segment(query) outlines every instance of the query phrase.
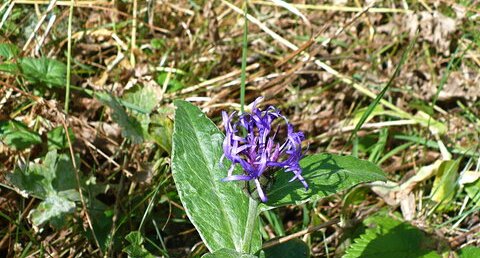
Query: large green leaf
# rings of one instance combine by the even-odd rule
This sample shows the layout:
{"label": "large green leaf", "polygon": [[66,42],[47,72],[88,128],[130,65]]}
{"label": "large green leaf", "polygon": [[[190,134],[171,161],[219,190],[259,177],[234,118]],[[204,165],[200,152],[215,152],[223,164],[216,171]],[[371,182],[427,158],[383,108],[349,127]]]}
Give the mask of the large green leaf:
{"label": "large green leaf", "polygon": [[[187,214],[190,220],[195,226],[211,253],[224,248],[241,251],[243,246],[242,241],[246,225],[249,206],[248,198],[237,184],[221,182],[221,179],[227,176],[228,163],[223,167],[219,164],[222,153],[222,143],[224,136],[214,124],[196,107],[185,101],[175,101],[176,107],[173,140],[173,163],[172,167],[173,175],[178,192]],[[259,230],[255,230],[253,236],[251,249],[253,253],[261,248],[261,240]]]}
{"label": "large green leaf", "polygon": [[19,60],[19,66],[24,77],[29,81],[33,83],[43,84],[50,87],[53,86],[65,86],[66,82],[66,68],[65,64],[59,61],[43,57],[41,58],[23,58]]}
{"label": "large green leaf", "polygon": [[52,193],[34,209],[32,211],[29,215],[32,221],[33,225],[37,226],[43,224],[48,221],[56,227],[60,227],[64,225],[65,220],[64,217],[66,214],[73,213],[76,207],[75,203],[64,196],[59,195],[55,193]]}
{"label": "large green leaf", "polygon": [[75,202],[80,200],[79,194],[76,189],[75,172],[69,155],[64,154],[58,155],[56,150],[48,152],[41,165],[39,164],[31,163],[21,168],[16,169],[13,174],[9,174],[9,181],[21,190],[43,200],[29,215],[34,226],[38,227],[48,221],[53,225],[59,227],[65,223],[65,216],[75,211]]}
{"label": "large green leaf", "polygon": [[20,122],[13,120],[5,121],[0,122],[0,140],[11,147],[17,150],[22,150],[30,147],[35,144],[39,144],[43,142],[40,135],[32,131],[24,124]]}
{"label": "large green leaf", "polygon": [[342,156],[330,154],[318,154],[305,157],[299,162],[302,169],[302,174],[309,186],[309,190],[305,190],[302,184],[297,180],[292,182],[288,182],[292,177],[292,173],[277,172],[276,180],[268,192],[268,200],[267,205],[272,206],[280,206],[290,204],[298,204],[303,202],[316,200],[338,192],[351,187],[360,183],[385,180],[386,179],[382,170],[372,163],[349,156]]}

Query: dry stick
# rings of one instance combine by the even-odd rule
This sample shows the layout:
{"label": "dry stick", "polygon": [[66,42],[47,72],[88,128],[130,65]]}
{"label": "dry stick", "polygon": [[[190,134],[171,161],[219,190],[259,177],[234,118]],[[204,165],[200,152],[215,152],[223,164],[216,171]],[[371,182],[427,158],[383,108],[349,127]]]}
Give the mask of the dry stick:
{"label": "dry stick", "polygon": [[277,239],[272,240],[265,243],[262,247],[262,249],[264,249],[277,245],[284,243],[295,238],[301,237],[302,236],[319,230],[320,229],[336,224],[340,221],[339,217],[325,223],[305,229],[290,235]]}
{"label": "dry stick", "polygon": [[63,126],[66,133],[66,137],[69,145],[69,149],[72,161],[72,165],[73,165],[75,171],[75,175],[77,183],[79,193],[83,211],[86,217],[89,227],[92,232],[93,237],[100,253],[102,257],[103,256],[100,243],[99,242],[96,236],[87,208],[85,200],[83,196],[82,188],[80,182],[80,178],[79,173],[75,159],[73,148],[70,137],[68,133],[68,128],[66,122],[66,118],[65,115],[61,121]]}

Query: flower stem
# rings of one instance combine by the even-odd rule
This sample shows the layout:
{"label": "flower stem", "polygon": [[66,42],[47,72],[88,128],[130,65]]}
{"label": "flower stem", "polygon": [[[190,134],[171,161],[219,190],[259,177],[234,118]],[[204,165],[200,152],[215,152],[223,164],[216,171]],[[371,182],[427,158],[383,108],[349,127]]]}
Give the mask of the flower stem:
{"label": "flower stem", "polygon": [[248,9],[247,1],[245,1],[244,4],[244,27],[242,41],[242,56],[241,71],[241,75],[240,96],[241,112],[243,115],[244,111],[245,98],[246,76],[247,54],[248,44],[248,21],[247,17]]}
{"label": "flower stem", "polygon": [[250,197],[249,200],[249,207],[246,225],[244,234],[243,238],[242,251],[245,253],[250,253],[251,251],[251,241],[254,233],[258,215],[257,213],[257,209],[259,204],[258,201],[257,201]]}

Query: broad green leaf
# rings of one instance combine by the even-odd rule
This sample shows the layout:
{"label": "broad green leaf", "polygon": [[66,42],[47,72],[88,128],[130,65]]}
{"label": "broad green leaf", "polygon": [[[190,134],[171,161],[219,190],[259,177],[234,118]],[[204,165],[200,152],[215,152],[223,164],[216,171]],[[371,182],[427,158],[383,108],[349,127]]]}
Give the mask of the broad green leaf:
{"label": "broad green leaf", "polygon": [[22,150],[30,147],[33,145],[42,143],[41,137],[36,133],[30,130],[27,126],[20,122],[13,120],[5,121],[0,122],[0,140],[11,147],[17,150]]}
{"label": "broad green leaf", "polygon": [[19,52],[19,51],[18,47],[12,44],[7,43],[3,43],[1,44],[0,45],[0,57],[3,57],[5,61],[6,60],[9,60],[17,56]]}
{"label": "broad green leaf", "polygon": [[[72,189],[77,189],[77,183],[75,177],[76,177],[75,173],[75,169],[72,163],[70,155],[66,154],[61,154],[57,157],[54,169],[54,177],[51,182],[52,186],[57,192],[61,192],[66,191]],[[80,164],[80,160],[79,155],[75,157],[76,164]],[[50,151],[49,153],[55,153]]]}
{"label": "broad green leaf", "polygon": [[126,93],[123,97],[124,103],[128,103],[143,110],[145,112],[140,112],[134,109],[131,109],[131,113],[141,125],[143,131],[143,135],[147,138],[149,134],[148,132],[151,121],[150,114],[158,103],[158,99],[153,86],[146,85],[142,87],[137,86],[133,91]]}
{"label": "broad green leaf", "polygon": [[480,247],[468,246],[466,246],[459,250],[459,258],[476,258],[480,257]]}
{"label": "broad green leaf", "polygon": [[122,249],[122,251],[128,254],[128,257],[137,258],[154,258],[155,256],[150,253],[143,245],[144,240],[143,237],[140,232],[136,231],[132,231],[124,238],[131,244]]}
{"label": "broad green leaf", "polygon": [[138,86],[131,92],[129,92],[125,93],[122,99],[127,102],[132,104],[140,108],[146,112],[147,114],[151,113],[155,106],[158,104],[159,100],[157,96],[153,87],[154,86],[150,86],[146,85],[142,87]]}
{"label": "broad green leaf", "polygon": [[[228,162],[224,166],[220,166],[220,159],[223,152],[221,148],[224,136],[215,125],[198,108],[185,101],[175,101],[176,107],[173,140],[172,169],[175,182],[180,197],[189,219],[193,223],[210,252],[214,252],[224,248],[240,251],[243,246],[242,241],[247,220],[249,201],[248,197],[244,194],[240,186],[231,182],[221,182],[221,179],[227,176]],[[260,249],[261,245],[260,231],[256,230],[253,235],[251,250],[255,252]]]}
{"label": "broad green leaf", "polygon": [[355,241],[346,252],[343,258],[382,258],[386,257],[391,258],[419,257],[428,258],[438,258],[442,257],[429,247],[429,242],[432,242],[422,231],[406,223],[396,220],[385,215],[369,217],[366,222],[370,228],[366,229],[365,233],[355,240]]}
{"label": "broad green leaf", "polygon": [[[47,133],[48,145],[48,150],[51,150],[56,149],[61,150],[67,148],[68,148],[68,141],[63,126],[60,126],[53,129],[49,132]],[[68,131],[69,137],[73,145],[74,139],[75,141],[75,136],[72,129],[68,127]]]}
{"label": "broad green leaf", "polygon": [[234,250],[228,249],[220,249],[220,250],[210,253],[203,255],[202,258],[257,258],[257,256],[249,254],[246,254],[240,253]]}
{"label": "broad green leaf", "polygon": [[310,257],[310,253],[309,246],[303,241],[297,238],[286,242],[264,249],[265,255],[266,258],[274,258],[278,257],[287,258],[300,258],[304,257],[306,258]]}
{"label": "broad green leaf", "polygon": [[72,201],[63,196],[58,195],[55,193],[48,195],[46,199],[39,204],[29,215],[33,224],[38,227],[48,221],[55,227],[62,227],[65,223],[64,217],[66,214],[73,213],[75,209],[75,202]]}
{"label": "broad green leaf", "polygon": [[48,221],[53,225],[59,227],[63,225],[65,221],[65,216],[73,212],[75,208],[75,202],[80,200],[79,194],[76,188],[75,172],[69,155],[65,154],[58,155],[56,150],[49,151],[41,164],[31,163],[21,168],[17,168],[14,173],[9,175],[9,181],[21,190],[43,200],[29,215],[32,221],[33,225],[37,227]]}
{"label": "broad green leaf", "polygon": [[267,205],[276,207],[291,204],[298,204],[307,201],[313,201],[341,191],[361,183],[376,181],[385,181],[386,179],[382,170],[372,163],[349,156],[342,156],[330,154],[316,154],[304,158],[299,162],[302,169],[302,174],[309,186],[309,190],[305,190],[302,184],[297,180],[292,182],[288,182],[292,177],[292,173],[285,173],[282,171],[277,172],[275,181],[267,194],[268,198]]}
{"label": "broad green leaf", "polygon": [[128,115],[123,107],[118,100],[109,94],[105,93],[96,93],[95,95],[100,101],[109,106],[112,110],[112,120],[120,126],[122,130],[122,136],[126,137],[132,141],[132,143],[138,144],[143,142],[143,132],[142,127],[139,121],[132,117]]}
{"label": "broad green leaf", "polygon": [[56,162],[58,157],[56,151],[50,151],[43,160],[42,164],[31,163],[23,167],[16,169],[13,174],[9,175],[9,181],[14,185],[20,189],[34,196],[42,199],[46,199],[48,195],[56,193],[51,182],[55,179]]}
{"label": "broad green leaf", "polygon": [[66,66],[62,62],[52,59],[43,57],[41,58],[24,58],[20,59],[18,64],[24,77],[29,81],[33,83],[43,84],[49,87],[56,86],[65,86],[66,82]]}

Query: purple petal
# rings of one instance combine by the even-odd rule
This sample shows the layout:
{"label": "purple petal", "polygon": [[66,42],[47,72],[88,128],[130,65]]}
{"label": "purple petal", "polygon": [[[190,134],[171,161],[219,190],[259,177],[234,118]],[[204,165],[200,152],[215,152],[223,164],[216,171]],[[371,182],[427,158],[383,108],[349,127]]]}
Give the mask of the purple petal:
{"label": "purple petal", "polygon": [[[220,160],[222,164],[225,157],[233,163],[227,172],[228,176],[221,181],[230,181],[241,180],[243,181],[254,180],[257,187],[260,199],[265,202],[267,198],[258,180],[267,169],[272,168],[283,168],[285,172],[294,173],[292,180],[300,180],[307,190],[308,186],[305,180],[301,175],[302,170],[299,165],[299,161],[303,156],[301,143],[306,138],[301,131],[295,132],[292,124],[289,123],[287,118],[281,114],[279,110],[272,105],[263,110],[256,107],[262,98],[261,96],[252,103],[252,109],[250,113],[237,114],[235,111],[230,114],[222,111],[222,118],[226,135],[222,145],[224,152]],[[283,140],[283,144],[278,138],[278,133],[280,126],[285,126],[287,131],[287,137]],[[244,171],[244,175],[233,175],[233,171],[236,164],[240,165]],[[273,124],[280,119],[284,121],[273,130]]]}
{"label": "purple petal", "polygon": [[221,181],[225,182],[230,181],[248,181],[253,179],[253,177],[246,175],[230,175],[232,176],[228,176],[222,179]]}
{"label": "purple petal", "polygon": [[262,190],[261,185],[258,179],[255,179],[255,182],[258,194],[262,202],[266,202],[267,200],[267,198],[263,191],[263,188]]}

